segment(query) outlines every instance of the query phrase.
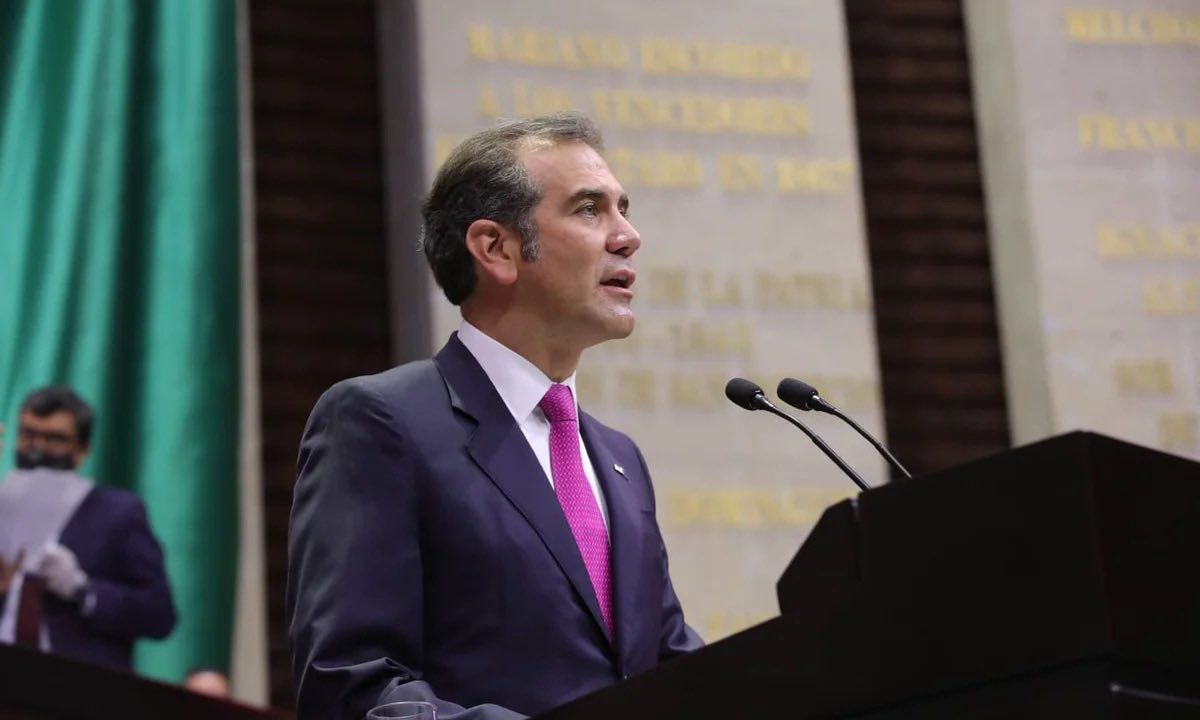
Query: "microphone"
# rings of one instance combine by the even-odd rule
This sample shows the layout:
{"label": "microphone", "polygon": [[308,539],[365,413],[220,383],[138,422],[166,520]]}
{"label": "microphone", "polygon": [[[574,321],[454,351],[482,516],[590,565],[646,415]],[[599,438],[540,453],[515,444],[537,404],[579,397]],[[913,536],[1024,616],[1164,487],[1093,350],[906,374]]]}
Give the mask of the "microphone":
{"label": "microphone", "polygon": [[871,489],[854,470],[816,434],[801,422],[779,409],[767,399],[761,387],[749,380],[742,378],[733,378],[726,383],[725,392],[728,399],[738,406],[750,411],[763,410],[783,418],[801,430],[863,491]]}
{"label": "microphone", "polygon": [[834,415],[848,424],[872,445],[887,461],[892,467],[906,478],[911,479],[912,475],[892,454],[889,450],[857,423],[822,398],[814,387],[800,380],[789,378],[782,379],[777,388],[777,393],[780,398],[790,405],[804,411],[814,410]]}

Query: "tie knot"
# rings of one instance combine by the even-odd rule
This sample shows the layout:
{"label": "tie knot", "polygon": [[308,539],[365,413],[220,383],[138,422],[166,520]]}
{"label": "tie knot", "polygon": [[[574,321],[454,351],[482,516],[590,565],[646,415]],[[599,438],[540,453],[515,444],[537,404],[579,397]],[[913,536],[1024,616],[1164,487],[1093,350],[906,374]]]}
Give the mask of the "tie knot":
{"label": "tie knot", "polygon": [[552,384],[538,405],[551,423],[576,421],[575,404],[571,390],[568,386],[561,384]]}

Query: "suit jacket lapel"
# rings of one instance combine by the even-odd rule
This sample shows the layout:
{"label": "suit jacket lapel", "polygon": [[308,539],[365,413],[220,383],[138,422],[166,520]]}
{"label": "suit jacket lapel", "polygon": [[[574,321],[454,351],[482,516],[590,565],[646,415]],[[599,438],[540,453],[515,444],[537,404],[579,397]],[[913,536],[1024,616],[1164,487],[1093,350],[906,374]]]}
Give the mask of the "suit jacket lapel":
{"label": "suit jacket lapel", "polygon": [[606,632],[599,606],[579,550],[556,496],[528,442],[481,367],[455,334],[433,360],[448,385],[452,406],[475,420],[479,425],[467,444],[468,454],[532,526],[589,610],[602,634]]}
{"label": "suit jacket lapel", "polygon": [[644,552],[641,528],[643,521],[637,508],[629,480],[615,469],[617,462],[612,452],[602,438],[595,420],[585,413],[580,413],[580,430],[607,502],[613,574],[614,624],[618,657],[625,658],[629,656],[635,621],[640,610],[634,606],[642,564],[639,560]]}

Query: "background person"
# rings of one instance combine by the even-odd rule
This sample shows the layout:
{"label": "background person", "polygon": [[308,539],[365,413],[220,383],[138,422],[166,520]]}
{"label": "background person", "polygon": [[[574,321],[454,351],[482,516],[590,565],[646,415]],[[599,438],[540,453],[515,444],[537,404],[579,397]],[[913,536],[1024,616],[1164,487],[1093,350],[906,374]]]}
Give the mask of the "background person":
{"label": "background person", "polygon": [[16,469],[0,485],[0,520],[6,549],[0,552],[0,584],[9,575],[3,596],[0,641],[35,646],[57,654],[125,670],[132,670],[133,641],[141,637],[164,638],[172,631],[176,618],[160,545],[152,532],[141,500],[130,491],[95,485],[75,473],[88,454],[93,418],[92,409],[70,388],[55,385],[32,392],[21,405],[16,450]]}
{"label": "background person", "polygon": [[227,700],[230,696],[230,686],[228,677],[218,670],[211,668],[195,668],[188,672],[183,683],[185,688],[197,693]]}

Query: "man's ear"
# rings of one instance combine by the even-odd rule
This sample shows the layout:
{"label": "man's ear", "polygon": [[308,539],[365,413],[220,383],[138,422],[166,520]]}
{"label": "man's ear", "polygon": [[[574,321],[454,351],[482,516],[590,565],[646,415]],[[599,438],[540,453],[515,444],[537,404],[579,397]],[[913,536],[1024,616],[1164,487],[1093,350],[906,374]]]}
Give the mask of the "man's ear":
{"label": "man's ear", "polygon": [[466,235],[466,246],[478,265],[480,272],[491,278],[493,282],[502,285],[509,285],[516,281],[521,244],[519,235],[493,220],[480,219],[475,221],[468,227]]}

